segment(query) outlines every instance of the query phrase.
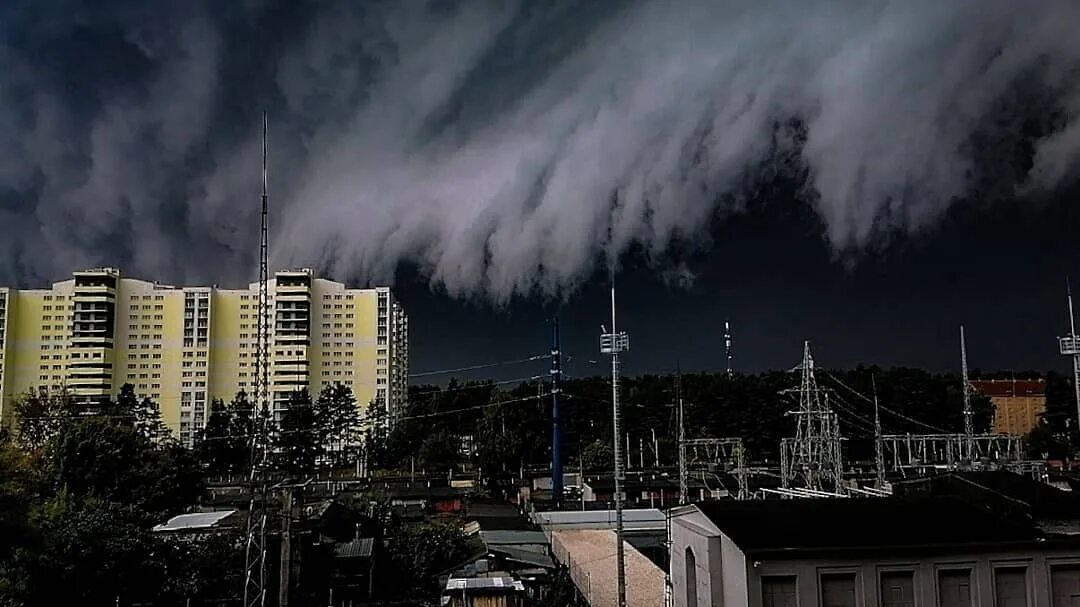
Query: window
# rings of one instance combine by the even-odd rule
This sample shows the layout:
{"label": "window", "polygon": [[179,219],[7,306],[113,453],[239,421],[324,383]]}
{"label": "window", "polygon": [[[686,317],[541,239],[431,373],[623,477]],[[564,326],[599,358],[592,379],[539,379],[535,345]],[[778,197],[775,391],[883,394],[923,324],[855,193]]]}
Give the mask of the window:
{"label": "window", "polygon": [[1051,584],[1052,606],[1057,607],[1064,606],[1069,607],[1080,604],[1080,565],[1074,564],[1070,565],[1051,565]]}
{"label": "window", "polygon": [[938,571],[938,591],[940,607],[972,607],[970,584],[971,573],[970,569],[951,569]]}
{"label": "window", "polygon": [[697,574],[696,559],[693,550],[688,546],[685,551],[685,573],[686,607],[697,607],[698,603],[698,593]]}
{"label": "window", "polygon": [[881,599],[880,603],[882,607],[914,607],[914,573],[910,571],[889,571],[881,573],[880,585]]}
{"label": "window", "polygon": [[796,576],[762,576],[762,607],[796,607]]}
{"label": "window", "polygon": [[855,607],[856,603],[855,594],[855,573],[830,573],[820,575],[820,598],[822,607]]}
{"label": "window", "polygon": [[1000,567],[994,569],[994,577],[995,607],[1027,607],[1027,587],[1026,583],[1027,571],[1025,567]]}

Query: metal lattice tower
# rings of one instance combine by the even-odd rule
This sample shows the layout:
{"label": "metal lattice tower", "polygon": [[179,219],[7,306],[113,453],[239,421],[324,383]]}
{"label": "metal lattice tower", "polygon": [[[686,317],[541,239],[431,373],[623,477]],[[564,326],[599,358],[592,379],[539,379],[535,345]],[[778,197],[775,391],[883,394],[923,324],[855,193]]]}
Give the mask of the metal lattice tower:
{"label": "metal lattice tower", "polygon": [[267,159],[268,119],[264,111],[262,129],[262,178],[259,275],[259,293],[257,331],[257,349],[255,353],[256,381],[251,422],[249,486],[251,492],[245,553],[244,607],[263,607],[266,601],[267,500],[268,492],[266,472],[269,441],[268,426],[270,416],[269,403],[269,326],[270,310],[268,285],[269,281],[268,260],[268,194]]}
{"label": "metal lattice tower", "polygon": [[1077,336],[1071,291],[1071,287],[1067,280],[1067,298],[1070,329],[1070,333],[1066,336],[1059,338],[1059,342],[1060,354],[1072,357],[1073,365],[1075,398],[1077,407],[1077,421],[1080,425],[1080,336]]}
{"label": "metal lattice tower", "polygon": [[684,406],[681,387],[681,371],[676,377],[676,393],[678,425],[678,454],[679,476],[679,504],[684,504],[688,503],[688,487],[687,478],[688,472],[687,467]]}
{"label": "metal lattice tower", "polygon": [[878,396],[876,388],[876,380],[872,374],[873,401],[874,407],[875,454],[875,465],[876,479],[875,488],[882,489],[885,483],[884,468],[884,455]]}
{"label": "metal lattice tower", "polygon": [[828,405],[827,392],[817,386],[809,341],[805,341],[801,366],[801,383],[799,389],[799,409],[790,413],[798,418],[795,439],[784,439],[781,446],[782,487],[787,488],[793,483],[814,491],[842,492],[842,467],[841,440],[838,418]]}
{"label": "metal lattice tower", "polygon": [[973,454],[972,443],[972,438],[974,434],[973,415],[970,399],[970,387],[968,371],[966,348],[966,342],[964,326],[960,324],[960,339],[962,371],[963,391],[963,408],[965,443],[965,452],[962,458],[970,462]]}
{"label": "metal lattice tower", "polygon": [[621,442],[621,410],[619,398],[619,353],[629,350],[629,335],[625,332],[617,332],[616,327],[614,276],[612,277],[611,298],[611,330],[610,334],[604,328],[600,340],[600,352],[611,355],[613,422],[614,472],[616,524],[617,607],[626,607],[626,589],[623,520],[623,500],[624,466]]}

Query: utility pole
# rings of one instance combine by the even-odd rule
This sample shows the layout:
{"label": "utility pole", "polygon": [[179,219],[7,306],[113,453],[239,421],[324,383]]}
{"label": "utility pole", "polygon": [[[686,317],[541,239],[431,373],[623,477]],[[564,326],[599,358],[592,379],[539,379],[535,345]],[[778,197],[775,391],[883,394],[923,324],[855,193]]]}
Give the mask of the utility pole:
{"label": "utility pole", "polygon": [[268,491],[266,473],[268,450],[269,396],[269,315],[270,311],[268,285],[268,172],[267,167],[268,145],[268,118],[264,111],[262,129],[262,175],[258,319],[257,324],[257,349],[255,353],[256,385],[251,425],[249,483],[250,495],[245,558],[244,607],[264,607],[266,600],[266,568]]}
{"label": "utility pole", "polygon": [[960,338],[962,370],[963,392],[963,409],[965,441],[964,450],[965,450],[964,459],[967,460],[967,465],[973,465],[973,443],[972,439],[974,431],[973,426],[973,412],[971,408],[970,397],[970,386],[968,374],[965,333],[963,323],[960,326]]}
{"label": "utility pole", "polygon": [[564,489],[563,484],[563,472],[561,446],[561,437],[559,403],[561,388],[561,349],[559,319],[556,315],[553,319],[553,326],[551,356],[551,366],[552,430],[552,492],[556,507],[561,503]]}
{"label": "utility pole", "polygon": [[280,547],[280,553],[278,607],[288,607],[291,587],[292,565],[292,527],[294,495],[294,487],[290,485],[284,488],[282,515],[282,527]]}
{"label": "utility pole", "polygon": [[658,443],[655,431],[655,428],[650,428],[654,453],[654,457],[655,467],[658,471],[661,466],[660,461],[660,457],[658,447]]}
{"label": "utility pole", "polygon": [[619,354],[629,350],[629,335],[625,332],[618,332],[616,328],[616,318],[614,272],[612,270],[611,293],[611,330],[609,334],[603,326],[600,344],[601,353],[610,354],[611,358],[613,421],[614,472],[616,523],[617,607],[626,607],[626,587],[623,536],[623,490],[624,470],[621,443],[621,410],[619,398]]}
{"label": "utility pole", "polygon": [[681,370],[676,374],[676,390],[678,429],[678,454],[679,476],[679,501],[680,505],[688,503],[688,492],[687,469],[684,408],[681,386]]}
{"label": "utility pole", "polygon": [[1077,336],[1071,290],[1071,286],[1067,278],[1066,284],[1067,288],[1067,298],[1070,332],[1067,336],[1059,338],[1060,354],[1072,357],[1074,378],[1074,387],[1078,418],[1077,416],[1078,429],[1080,429],[1080,336]]}
{"label": "utility pole", "polygon": [[876,378],[872,375],[872,381],[874,405],[875,452],[876,483],[874,488],[881,489],[884,485],[884,468],[883,445],[878,398],[876,387]]}

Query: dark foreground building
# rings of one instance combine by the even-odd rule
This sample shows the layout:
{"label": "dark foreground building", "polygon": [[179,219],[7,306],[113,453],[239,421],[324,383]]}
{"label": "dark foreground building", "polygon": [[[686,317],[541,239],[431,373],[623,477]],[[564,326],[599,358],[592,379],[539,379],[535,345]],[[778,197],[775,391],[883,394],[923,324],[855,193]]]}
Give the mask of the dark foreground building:
{"label": "dark foreground building", "polygon": [[907,607],[922,606],[1071,607],[1080,605],[1080,504],[1074,495],[1003,473],[945,475],[930,481],[897,485],[895,498],[710,502],[678,508],[673,512],[671,564],[674,605],[681,607],[759,607],[858,606]]}

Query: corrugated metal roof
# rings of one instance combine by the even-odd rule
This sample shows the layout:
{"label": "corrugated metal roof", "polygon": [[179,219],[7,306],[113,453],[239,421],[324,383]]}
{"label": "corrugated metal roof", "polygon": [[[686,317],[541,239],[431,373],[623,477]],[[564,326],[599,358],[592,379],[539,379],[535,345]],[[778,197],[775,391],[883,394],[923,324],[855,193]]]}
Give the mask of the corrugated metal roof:
{"label": "corrugated metal roof", "polygon": [[337,543],[334,544],[334,555],[338,558],[347,558],[370,557],[372,553],[374,542],[374,538],[360,538],[349,542]]}
{"label": "corrugated metal roof", "polygon": [[479,590],[504,589],[518,591],[524,591],[524,585],[519,581],[507,576],[501,576],[499,577],[455,578],[450,578],[447,583],[446,587],[446,591]]}
{"label": "corrugated metal roof", "polygon": [[548,555],[535,552],[531,550],[518,548],[511,546],[497,546],[491,548],[491,551],[502,556],[507,560],[520,563],[551,569],[555,566],[553,560]]}
{"label": "corrugated metal roof", "polygon": [[216,526],[223,520],[238,511],[235,510],[199,513],[185,514],[172,517],[166,523],[157,525],[153,529],[154,532],[162,532],[183,531],[212,528]]}

